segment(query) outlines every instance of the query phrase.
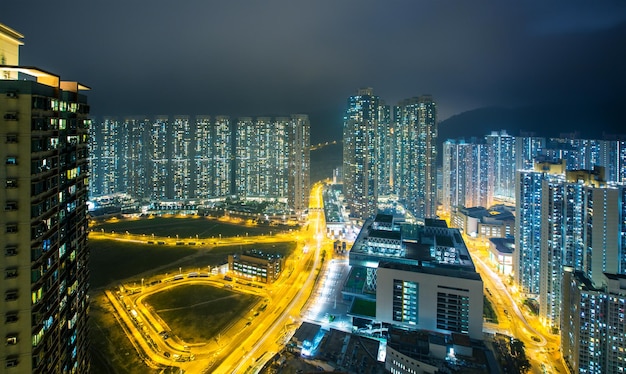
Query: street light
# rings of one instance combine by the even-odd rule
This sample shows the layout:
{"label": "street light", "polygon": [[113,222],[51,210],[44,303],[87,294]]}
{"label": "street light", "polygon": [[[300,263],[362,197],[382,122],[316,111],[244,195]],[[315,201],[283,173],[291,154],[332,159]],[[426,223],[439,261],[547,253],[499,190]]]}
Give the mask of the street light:
{"label": "street light", "polygon": [[144,278],[142,278],[141,281],[142,292],[143,292],[144,282]]}

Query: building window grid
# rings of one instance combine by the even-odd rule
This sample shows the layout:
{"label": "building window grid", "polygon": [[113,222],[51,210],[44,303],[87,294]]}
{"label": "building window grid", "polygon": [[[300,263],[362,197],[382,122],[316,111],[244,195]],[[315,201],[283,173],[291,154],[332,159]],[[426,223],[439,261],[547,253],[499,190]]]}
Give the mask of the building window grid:
{"label": "building window grid", "polygon": [[467,333],[469,330],[469,296],[438,292],[437,297],[437,328],[457,332]]}

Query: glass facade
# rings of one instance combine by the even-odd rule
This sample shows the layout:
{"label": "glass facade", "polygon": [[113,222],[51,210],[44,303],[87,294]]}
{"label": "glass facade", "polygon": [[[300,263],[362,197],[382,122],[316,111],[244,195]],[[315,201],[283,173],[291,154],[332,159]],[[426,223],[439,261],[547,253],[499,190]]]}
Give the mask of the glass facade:
{"label": "glass facade", "polygon": [[419,284],[415,282],[399,280],[393,280],[393,301],[392,310],[393,320],[398,322],[407,323],[411,325],[417,325],[419,322]]}

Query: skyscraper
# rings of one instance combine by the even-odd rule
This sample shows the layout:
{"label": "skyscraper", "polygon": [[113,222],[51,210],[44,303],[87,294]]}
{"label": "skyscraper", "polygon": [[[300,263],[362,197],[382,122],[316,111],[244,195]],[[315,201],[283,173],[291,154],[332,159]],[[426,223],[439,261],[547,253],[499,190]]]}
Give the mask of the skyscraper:
{"label": "skyscraper", "polygon": [[538,156],[542,154],[546,146],[546,138],[530,136],[520,136],[515,138],[514,142],[515,144],[515,170],[525,170],[532,169],[535,161]]}
{"label": "skyscraper", "polygon": [[86,97],[80,92],[88,88],[77,82],[61,81],[59,76],[36,68],[18,66],[18,51],[22,35],[0,24],[0,54],[9,65],[0,65],[0,137],[4,143],[0,150],[0,157],[5,165],[0,170],[3,192],[0,197],[4,212],[0,216],[0,242],[4,248],[0,265],[4,278],[0,285],[0,313],[4,321],[0,326],[0,336],[6,339],[0,354],[0,373],[89,373],[87,317],[88,307],[87,195],[88,175],[88,150],[89,108]]}
{"label": "skyscraper", "polygon": [[288,205],[294,209],[298,213],[302,212],[309,207],[310,185],[310,125],[308,115],[298,114],[291,117],[292,123],[290,127],[288,142],[290,144],[288,168],[289,173],[288,182]]}
{"label": "skyscraper", "polygon": [[600,142],[600,151],[599,164],[605,166],[606,170],[606,177],[607,181],[620,182],[626,183],[626,140],[605,140]]}
{"label": "skyscraper", "polygon": [[357,94],[348,98],[346,113],[344,118],[343,133],[343,153],[344,193],[351,216],[360,219],[372,218],[377,213],[377,186],[378,166],[376,158],[377,152],[377,136],[380,102],[379,97],[374,95],[372,88],[359,89]]}
{"label": "skyscraper", "polygon": [[400,201],[415,216],[425,218],[431,218],[436,216],[437,198],[436,162],[437,148],[437,115],[436,104],[429,94],[400,101],[395,111],[396,116],[395,121],[394,134],[396,138],[396,172],[394,177],[397,193]]}
{"label": "skyscraper", "polygon": [[490,157],[492,153],[489,145],[475,141],[470,142],[449,140],[444,142],[443,151],[442,195],[440,199],[444,211],[449,212],[457,206],[471,207],[480,206],[487,207],[491,206],[493,199],[493,159]]}
{"label": "skyscraper", "polygon": [[224,115],[215,117],[214,128],[215,137],[213,158],[215,162],[214,170],[215,168],[213,183],[212,196],[220,197],[227,196],[233,193],[234,178],[232,176],[233,145],[232,144],[232,126],[230,118]]}
{"label": "skyscraper", "polygon": [[118,150],[120,137],[119,133],[121,129],[119,121],[115,118],[111,117],[105,117],[97,127],[95,126],[90,129],[90,145],[91,149],[90,156],[91,176],[92,186],[90,189],[90,196],[95,196],[114,193],[118,191],[119,174],[118,165],[120,157]]}
{"label": "skyscraper", "polygon": [[377,144],[376,148],[377,172],[376,181],[377,179],[377,196],[385,196],[392,193],[394,180],[393,173],[394,169],[393,165],[394,141],[394,137],[390,107],[381,100],[378,107],[378,117],[376,134]]}
{"label": "skyscraper", "polygon": [[602,275],[601,286],[594,286],[588,277],[581,271],[566,267],[563,276],[563,309],[561,325],[561,349],[564,360],[571,372],[578,373],[622,373],[626,371],[626,363],[624,352],[626,352],[626,319],[623,314],[626,309],[626,275],[607,273]]}
{"label": "skyscraper", "polygon": [[491,147],[493,154],[495,179],[494,196],[506,200],[513,200],[515,196],[516,149],[515,144],[515,137],[508,135],[504,130],[499,133],[493,132],[485,137],[486,141]]}
{"label": "skyscraper", "polygon": [[626,186],[619,184],[610,184],[605,181],[603,167],[596,167],[592,170],[566,170],[565,160],[558,164],[544,163],[536,164],[534,171],[519,170],[517,211],[519,232],[516,236],[516,279],[523,292],[539,295],[539,315],[544,324],[554,329],[560,329],[562,304],[562,275],[566,266],[583,272],[595,287],[601,287],[605,273],[626,274],[626,236],[625,209]]}
{"label": "skyscraper", "polygon": [[157,116],[151,125],[149,134],[148,173],[148,188],[150,200],[165,200],[171,198],[170,191],[171,184],[169,181],[169,164],[170,146],[168,132],[169,134],[169,118],[166,116]]}
{"label": "skyscraper", "polygon": [[120,171],[120,178],[118,191],[125,192],[139,198],[144,198],[148,196],[146,181],[147,179],[147,164],[146,160],[148,144],[147,137],[147,130],[151,122],[144,116],[126,117],[122,123],[122,129],[118,143],[121,150],[119,157],[121,161],[119,169]]}
{"label": "skyscraper", "polygon": [[193,196],[191,180],[192,168],[192,145],[191,124],[188,116],[184,115],[174,116],[173,122],[170,124],[171,130],[171,141],[167,142],[171,145],[171,150],[169,154],[169,178],[170,186],[168,192],[168,198],[178,200],[186,200]]}
{"label": "skyscraper", "polygon": [[200,199],[208,198],[213,196],[213,181],[215,169],[215,163],[213,159],[213,154],[214,134],[210,116],[197,116],[195,119],[195,136],[193,139],[193,162],[192,185],[192,196]]}
{"label": "skyscraper", "polygon": [[565,163],[552,164],[548,163],[535,164],[535,170],[519,170],[516,175],[516,224],[514,261],[514,275],[516,283],[522,293],[531,296],[539,296],[540,282],[541,247],[542,233],[541,229],[542,219],[542,204],[543,182],[547,174],[563,174],[565,170]]}

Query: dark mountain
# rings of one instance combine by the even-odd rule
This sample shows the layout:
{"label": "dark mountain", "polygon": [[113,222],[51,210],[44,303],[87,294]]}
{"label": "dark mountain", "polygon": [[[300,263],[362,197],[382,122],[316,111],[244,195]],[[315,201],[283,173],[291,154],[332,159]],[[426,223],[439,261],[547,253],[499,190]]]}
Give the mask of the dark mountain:
{"label": "dark mountain", "polygon": [[474,136],[481,137],[493,131],[504,129],[511,135],[517,136],[524,134],[533,133],[537,136],[554,137],[564,133],[576,133],[581,138],[601,138],[606,134],[613,134],[626,133],[626,108],[620,111],[614,109],[614,106],[607,105],[606,108],[597,105],[595,111],[591,111],[585,108],[574,110],[570,107],[560,107],[538,106],[513,108],[495,107],[481,108],[460,113],[440,122],[438,137],[443,140],[463,137],[468,138]]}
{"label": "dark mountain", "polygon": [[445,140],[463,138],[468,140],[472,137],[482,138],[493,131],[506,130],[508,134],[513,136],[530,135],[548,137],[557,137],[562,135],[574,133],[577,138],[590,139],[602,139],[608,136],[626,133],[626,106],[619,108],[611,103],[597,103],[587,106],[582,103],[578,106],[533,106],[512,108],[496,107],[488,107],[467,111],[453,116],[439,123],[438,130],[438,144],[439,164],[441,164],[442,145]]}
{"label": "dark mountain", "polygon": [[311,151],[311,166],[310,177],[312,183],[328,178],[332,178],[332,170],[342,165],[343,156],[342,152],[343,146],[341,142],[337,144],[333,144]]}
{"label": "dark mountain", "polygon": [[[613,135],[626,134],[626,105],[619,109],[611,103],[597,104],[586,106],[582,103],[578,109],[572,111],[572,106],[533,106],[512,108],[498,107],[486,107],[460,113],[440,122],[438,126],[438,164],[441,165],[441,161],[443,142],[449,139],[456,139],[463,138],[468,140],[472,137],[481,138],[493,131],[506,130],[508,134],[515,136],[526,135],[549,137],[557,137],[562,135],[575,133],[577,138],[600,139]],[[340,165],[342,161],[342,145],[340,141],[339,144],[327,146],[311,152],[311,180],[315,181],[326,178],[332,177],[332,169]]]}

